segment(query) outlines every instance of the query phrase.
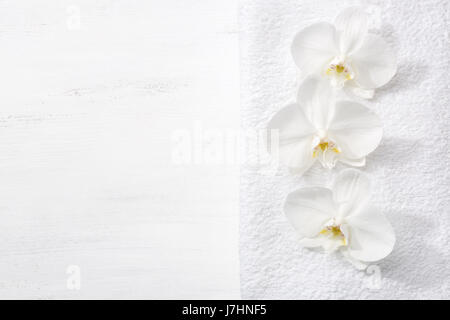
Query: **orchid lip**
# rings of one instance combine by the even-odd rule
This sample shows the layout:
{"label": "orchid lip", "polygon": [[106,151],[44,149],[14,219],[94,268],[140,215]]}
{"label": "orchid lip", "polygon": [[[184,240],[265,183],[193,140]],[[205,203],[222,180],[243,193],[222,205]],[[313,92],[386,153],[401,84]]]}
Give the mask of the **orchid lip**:
{"label": "orchid lip", "polygon": [[325,236],[331,240],[337,242],[335,248],[337,248],[341,246],[347,246],[348,242],[344,233],[342,230],[342,224],[337,222],[334,218],[319,232],[320,235]]}
{"label": "orchid lip", "polygon": [[341,87],[344,86],[345,82],[353,79],[355,75],[352,68],[350,63],[341,57],[337,57],[330,61],[330,62],[325,69],[325,74],[327,78],[329,78],[333,86]]}
{"label": "orchid lip", "polygon": [[320,161],[323,166],[330,169],[334,167],[338,159],[338,157],[341,151],[337,145],[333,140],[329,139],[325,133],[319,132],[317,136],[313,141],[313,145],[312,158],[316,158]]}

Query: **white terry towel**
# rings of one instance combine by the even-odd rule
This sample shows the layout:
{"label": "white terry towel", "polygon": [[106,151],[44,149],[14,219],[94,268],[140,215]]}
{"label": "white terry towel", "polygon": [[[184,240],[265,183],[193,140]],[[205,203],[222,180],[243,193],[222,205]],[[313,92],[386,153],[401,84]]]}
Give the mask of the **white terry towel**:
{"label": "white terry towel", "polygon": [[240,202],[241,210],[240,247],[242,297],[246,299],[272,298],[299,299],[407,299],[450,298],[450,204],[449,200],[450,172],[449,28],[450,8],[448,0],[393,1],[263,0],[242,0],[240,4],[242,105],[241,117],[243,129],[263,129],[274,114],[288,103],[294,101],[298,86],[297,70],[290,53],[290,45],[295,34],[304,27],[319,21],[332,22],[337,13],[346,7],[363,3],[371,15],[370,24],[397,52],[398,72],[391,82],[376,91],[374,98],[363,103],[376,112],[383,120],[384,132],[382,143],[367,159],[367,165],[363,169],[373,180],[372,204],[382,210],[391,222],[396,232],[397,242],[391,255],[365,271],[359,271],[337,255],[328,256],[299,247],[294,229],[289,224],[282,210],[282,205],[287,194],[300,186],[325,185],[344,166],[339,166],[327,174],[317,166],[304,177],[292,176],[282,169],[276,174],[269,174],[253,163],[243,164],[241,172]]}

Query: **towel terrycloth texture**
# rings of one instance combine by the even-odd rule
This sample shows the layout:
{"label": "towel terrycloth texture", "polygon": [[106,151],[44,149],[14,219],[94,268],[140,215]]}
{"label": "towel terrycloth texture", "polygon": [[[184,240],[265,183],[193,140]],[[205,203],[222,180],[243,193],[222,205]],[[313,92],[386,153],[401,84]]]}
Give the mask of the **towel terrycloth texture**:
{"label": "towel terrycloth texture", "polygon": [[282,209],[284,200],[288,193],[302,186],[327,185],[335,174],[345,166],[340,165],[330,173],[316,166],[303,177],[289,175],[283,168],[275,174],[266,174],[253,164],[243,164],[241,172],[241,212],[240,245],[242,297],[246,299],[272,298],[280,299],[407,299],[450,298],[450,203],[449,198],[450,176],[449,24],[450,8],[448,0],[345,1],[309,0],[243,0],[240,7],[242,99],[242,125],[244,129],[263,129],[274,114],[288,103],[294,101],[299,83],[298,72],[290,53],[290,45],[295,34],[304,27],[319,21],[332,22],[338,12],[348,6],[363,3],[371,15],[369,22],[373,32],[381,35],[397,52],[398,72],[391,82],[376,91],[374,99],[362,102],[377,113],[383,121],[384,133],[382,143],[367,159],[367,165],[362,170],[371,177],[373,186],[372,204],[384,212],[395,229],[397,241],[392,254],[367,271],[358,271],[337,254],[330,256],[299,247],[296,233],[286,219]]}

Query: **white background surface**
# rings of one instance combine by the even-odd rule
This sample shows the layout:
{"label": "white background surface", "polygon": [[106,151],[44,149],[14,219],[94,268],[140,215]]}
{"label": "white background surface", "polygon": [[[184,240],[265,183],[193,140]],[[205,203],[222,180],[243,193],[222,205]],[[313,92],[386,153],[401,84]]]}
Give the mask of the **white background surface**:
{"label": "white background surface", "polygon": [[[239,121],[239,87],[236,1],[205,0],[99,1],[0,1],[0,217],[0,298],[239,298],[238,234],[238,166],[174,165],[171,161],[172,144],[171,137],[174,130],[184,129],[191,131],[195,123],[212,128],[237,128]],[[69,290],[66,286],[68,265],[78,265],[81,270],[81,290]]]}

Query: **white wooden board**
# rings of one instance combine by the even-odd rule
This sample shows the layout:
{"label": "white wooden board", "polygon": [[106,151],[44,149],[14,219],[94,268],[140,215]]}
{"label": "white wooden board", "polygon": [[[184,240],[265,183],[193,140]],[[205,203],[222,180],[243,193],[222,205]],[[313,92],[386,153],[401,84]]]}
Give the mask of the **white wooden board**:
{"label": "white wooden board", "polygon": [[236,1],[204,0],[155,0],[147,1],[125,0],[21,1],[0,1],[0,298],[160,298],[239,298],[238,235],[238,167],[234,165],[174,164],[171,158],[173,131],[186,129],[190,133],[197,123],[208,128],[239,128],[238,38],[236,16]]}

